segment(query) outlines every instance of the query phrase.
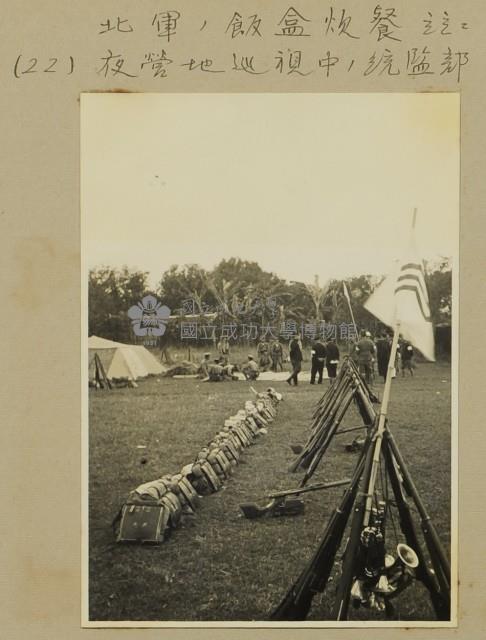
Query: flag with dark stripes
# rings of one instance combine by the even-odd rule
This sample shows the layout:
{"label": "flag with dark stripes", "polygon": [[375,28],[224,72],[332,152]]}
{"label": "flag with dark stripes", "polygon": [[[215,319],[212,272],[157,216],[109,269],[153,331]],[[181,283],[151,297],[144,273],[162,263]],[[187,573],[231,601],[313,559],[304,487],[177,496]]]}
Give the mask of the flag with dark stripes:
{"label": "flag with dark stripes", "polygon": [[401,268],[398,276],[395,290],[395,294],[402,296],[404,292],[411,292],[415,297],[424,321],[431,322],[430,310],[426,285],[422,265],[418,263],[406,263]]}
{"label": "flag with dark stripes", "polygon": [[385,278],[363,306],[385,324],[391,327],[395,326],[396,321],[400,322],[400,332],[405,339],[409,341],[429,360],[435,360],[434,351],[434,336],[427,290],[422,262],[418,259],[413,249],[403,262],[396,264],[394,272]]}

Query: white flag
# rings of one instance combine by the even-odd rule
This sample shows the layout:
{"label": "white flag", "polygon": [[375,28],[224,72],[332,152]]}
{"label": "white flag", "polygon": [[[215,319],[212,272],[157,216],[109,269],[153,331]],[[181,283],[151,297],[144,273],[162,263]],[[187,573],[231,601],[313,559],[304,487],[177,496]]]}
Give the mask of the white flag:
{"label": "white flag", "polygon": [[418,259],[416,252],[412,249],[406,259],[396,266],[394,272],[387,276],[364,304],[365,308],[386,325],[393,327],[398,320],[400,323],[400,332],[406,340],[410,341],[428,360],[434,361],[434,336],[429,303],[422,262]]}

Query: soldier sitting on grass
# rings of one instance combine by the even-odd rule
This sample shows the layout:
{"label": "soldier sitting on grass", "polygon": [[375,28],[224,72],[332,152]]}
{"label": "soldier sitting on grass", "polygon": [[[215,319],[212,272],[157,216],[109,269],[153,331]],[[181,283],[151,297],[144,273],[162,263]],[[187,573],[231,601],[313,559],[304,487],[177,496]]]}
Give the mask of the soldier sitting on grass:
{"label": "soldier sitting on grass", "polygon": [[238,380],[238,376],[236,374],[239,370],[237,365],[234,365],[230,363],[229,363],[223,366],[223,379],[226,380],[231,380],[233,381]]}
{"label": "soldier sitting on grass", "polygon": [[202,380],[207,380],[209,376],[210,358],[211,354],[209,353],[205,353],[203,358],[200,364],[198,372],[198,377],[204,379]]}
{"label": "soldier sitting on grass", "polygon": [[241,370],[247,380],[254,380],[258,378],[260,371],[258,365],[255,361],[252,355],[248,355],[248,362],[243,365]]}
{"label": "soldier sitting on grass", "polygon": [[213,362],[208,369],[208,378],[203,381],[219,382],[224,380],[224,369],[220,362],[219,358],[215,358]]}

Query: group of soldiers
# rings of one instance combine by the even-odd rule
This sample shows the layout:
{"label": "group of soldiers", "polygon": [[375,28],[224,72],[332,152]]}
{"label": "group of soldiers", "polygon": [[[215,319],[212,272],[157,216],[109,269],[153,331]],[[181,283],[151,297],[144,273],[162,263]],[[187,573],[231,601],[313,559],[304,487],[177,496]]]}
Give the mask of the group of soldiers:
{"label": "group of soldiers", "polygon": [[[263,338],[257,345],[256,358],[250,353],[245,363],[241,365],[231,364],[230,359],[230,346],[227,338],[222,338],[218,344],[218,357],[211,360],[211,353],[205,353],[199,367],[199,377],[205,381],[213,381],[238,380],[238,373],[241,372],[247,380],[256,380],[262,372],[270,370],[275,372],[284,370],[284,348],[279,340],[268,341]],[[368,330],[362,330],[359,339],[351,346],[350,356],[357,365],[365,380],[371,384],[374,379],[376,365],[378,375],[386,379],[392,340],[390,335],[383,333],[374,340]],[[324,340],[316,339],[311,348],[311,361],[310,384],[322,384],[325,366],[331,385],[336,377],[340,358],[339,348],[333,339]],[[290,341],[288,349],[291,372],[286,380],[289,385],[297,385],[303,359],[303,349],[300,337],[296,334]],[[395,363],[395,369],[397,373],[401,370],[403,377],[407,371],[412,375],[415,367],[413,346],[400,336]]]}
{"label": "group of soldiers", "polygon": [[[322,384],[324,364],[325,364],[330,378],[336,378],[337,365],[339,361],[339,350],[336,344],[333,340],[329,339],[325,341],[318,339],[312,345],[311,383],[314,384],[316,376],[318,376],[318,382]],[[271,342],[266,342],[263,338],[258,345],[257,349],[257,353],[259,357],[259,366],[262,371],[270,370],[274,372],[283,371],[284,353],[283,347],[279,340],[275,340]],[[292,368],[291,374],[287,380],[288,384],[298,384],[298,375],[301,370],[301,364],[303,360],[303,351],[302,342],[300,336],[296,335],[291,338],[288,349],[289,354],[288,359],[290,361]]]}
{"label": "group of soldiers", "polygon": [[262,371],[266,371],[269,369],[274,372],[283,371],[284,354],[283,347],[279,340],[276,339],[268,343],[265,339],[262,339],[257,346],[257,353],[259,361],[258,364]]}
{"label": "group of soldiers", "polygon": [[204,381],[212,381],[212,382],[228,380],[238,380],[238,376],[236,374],[238,370],[237,365],[233,365],[223,358],[219,357],[211,360],[211,353],[207,352],[204,355],[199,367],[199,377]]}
{"label": "group of soldiers", "polygon": [[[212,360],[210,352],[205,353],[199,368],[199,377],[204,381],[209,381],[213,382],[238,379],[237,373],[241,372],[247,380],[256,380],[261,373],[269,370],[276,372],[284,370],[284,349],[279,340],[267,341],[263,338],[257,346],[257,360],[251,353],[247,357],[247,361],[240,366],[230,363],[230,348],[228,338],[222,338],[218,345],[219,356]],[[328,376],[332,382],[336,376],[340,354],[339,349],[333,340],[322,341],[317,339],[312,346],[311,373],[311,384],[322,383],[324,366],[327,368]],[[290,385],[298,385],[298,375],[302,369],[303,354],[302,343],[299,336],[294,336],[290,341],[288,349],[292,371],[286,381]]]}
{"label": "group of soldiers", "polygon": [[311,365],[311,378],[310,383],[314,385],[317,375],[317,379],[318,384],[322,384],[324,365],[325,364],[330,383],[333,384],[337,374],[337,369],[340,358],[340,352],[335,340],[329,339],[325,341],[317,340],[313,345],[311,353],[312,354]]}
{"label": "group of soldiers", "polygon": [[[324,369],[325,365],[331,385],[336,377],[340,354],[338,346],[332,339],[322,340],[317,338],[312,345],[311,352],[311,376],[310,383],[315,385],[317,377],[317,384],[322,384]],[[290,375],[286,380],[288,384],[297,386],[298,382],[298,375],[301,370],[301,366],[303,359],[302,344],[299,336],[294,336],[291,341],[289,347],[289,357],[292,367],[292,371]]]}
{"label": "group of soldiers", "polygon": [[[376,362],[379,376],[386,380],[392,342],[392,336],[384,332],[375,340],[373,340],[370,331],[362,330],[360,338],[354,345],[351,350],[351,357],[359,367],[360,372],[368,383],[372,383],[375,375],[375,364]],[[399,338],[394,366],[395,371],[393,375],[397,375],[401,370],[403,378],[407,371],[413,376],[415,367],[413,346],[401,336]]]}
{"label": "group of soldiers", "polygon": [[219,355],[211,361],[211,352],[205,353],[199,368],[199,376],[205,381],[213,381],[238,380],[237,372],[241,372],[247,380],[253,380],[257,379],[261,371],[283,371],[284,353],[282,344],[277,340],[268,343],[264,338],[260,341],[257,347],[257,361],[253,355],[249,354],[245,363],[239,366],[235,364],[230,364],[230,346],[227,338],[221,338],[217,346]]}
{"label": "group of soldiers", "polygon": [[199,376],[203,381],[214,382],[229,380],[238,380],[237,373],[241,371],[247,380],[254,380],[259,377],[260,369],[252,354],[249,354],[247,362],[240,366],[230,363],[230,351],[229,340],[223,337],[217,345],[219,356],[211,361],[211,352],[205,353],[199,367]]}

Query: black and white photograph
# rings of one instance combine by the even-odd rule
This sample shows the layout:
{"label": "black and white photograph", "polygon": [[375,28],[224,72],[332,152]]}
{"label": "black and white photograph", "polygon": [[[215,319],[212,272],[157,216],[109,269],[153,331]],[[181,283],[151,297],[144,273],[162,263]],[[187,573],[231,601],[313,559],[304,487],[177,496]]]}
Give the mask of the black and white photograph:
{"label": "black and white photograph", "polygon": [[457,445],[460,134],[459,93],[99,93],[81,94],[81,165],[83,458],[83,627],[233,626],[238,627],[448,627],[457,621]]}

